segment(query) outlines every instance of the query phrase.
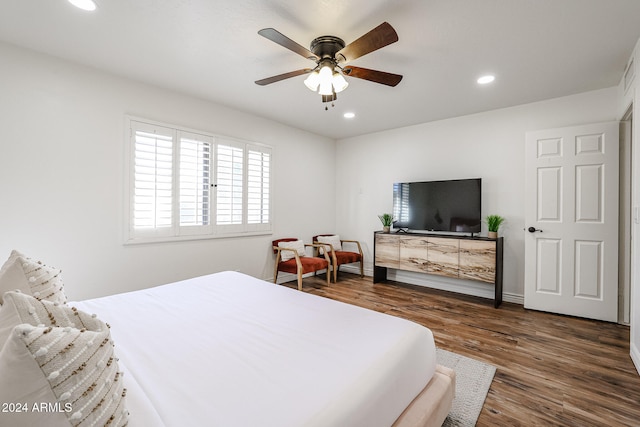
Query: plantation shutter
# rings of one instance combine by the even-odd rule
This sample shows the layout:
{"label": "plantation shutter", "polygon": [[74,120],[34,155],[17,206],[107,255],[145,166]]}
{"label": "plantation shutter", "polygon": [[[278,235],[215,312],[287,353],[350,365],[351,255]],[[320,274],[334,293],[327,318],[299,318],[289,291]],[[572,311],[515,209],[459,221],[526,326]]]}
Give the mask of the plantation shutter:
{"label": "plantation shutter", "polygon": [[247,220],[248,228],[252,230],[267,230],[271,228],[271,182],[270,178],[271,170],[271,149],[264,147],[249,145],[247,148]]}
{"label": "plantation shutter", "polygon": [[211,206],[210,208],[212,152],[213,138],[206,136],[183,132],[178,132],[178,138],[180,143],[179,158],[179,201],[178,210],[179,224],[181,228],[181,234],[199,233],[211,232],[203,229],[211,225]]}
{"label": "plantation shutter", "polygon": [[195,130],[181,129],[142,119],[128,118],[127,125],[130,130],[127,147],[126,208],[125,243],[144,243],[267,234],[272,230],[272,198],[271,177],[273,156],[271,147],[265,145],[213,135]]}
{"label": "plantation shutter", "polygon": [[231,143],[226,142],[217,144],[216,169],[216,225],[225,227],[230,231],[238,231],[242,230],[243,218],[243,175],[244,147]]}
{"label": "plantation shutter", "polygon": [[394,185],[394,209],[393,216],[395,220],[405,223],[410,220],[409,199],[409,185],[406,183],[398,183]]}
{"label": "plantation shutter", "polygon": [[154,235],[170,234],[172,225],[173,181],[173,154],[174,132],[170,129],[136,122],[132,122],[131,130],[133,141],[133,172],[134,178],[132,184],[132,226],[135,233],[150,233]]}

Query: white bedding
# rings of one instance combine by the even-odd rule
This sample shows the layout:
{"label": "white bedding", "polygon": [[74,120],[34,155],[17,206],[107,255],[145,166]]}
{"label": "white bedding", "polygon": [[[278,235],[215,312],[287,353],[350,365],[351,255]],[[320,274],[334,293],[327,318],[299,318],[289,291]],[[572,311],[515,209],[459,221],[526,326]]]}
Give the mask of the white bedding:
{"label": "white bedding", "polygon": [[430,330],[409,321],[293,290],[234,272],[223,272],[145,290],[73,303],[79,309],[96,314],[110,325],[118,356],[126,372],[127,402],[131,413],[130,426],[194,426],[355,427],[390,426],[432,377],[436,367],[434,339]]}

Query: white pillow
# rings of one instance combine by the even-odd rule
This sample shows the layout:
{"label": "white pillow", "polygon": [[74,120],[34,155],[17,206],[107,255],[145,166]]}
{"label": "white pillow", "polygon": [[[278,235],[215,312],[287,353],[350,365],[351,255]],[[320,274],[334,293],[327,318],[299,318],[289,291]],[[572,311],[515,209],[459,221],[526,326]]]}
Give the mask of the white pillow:
{"label": "white pillow", "polygon": [[[318,243],[325,243],[330,244],[333,246],[333,250],[336,251],[342,251],[342,247],[340,237],[339,235],[331,235],[329,236],[318,236],[317,239]],[[323,248],[320,248],[320,254],[324,254],[324,252]]]}
{"label": "white pillow", "polygon": [[94,315],[90,315],[73,307],[43,300],[39,300],[32,296],[19,292],[5,292],[4,302],[0,309],[0,348],[9,337],[15,327],[20,324],[25,323],[35,326],[42,325],[47,326],[83,328],[95,331],[100,331],[105,327],[104,323]]}
{"label": "white pillow", "polygon": [[[125,393],[108,326],[98,318],[71,307],[40,300],[25,294],[9,292],[5,294],[5,303],[0,309],[0,334],[6,333],[6,328],[16,322],[22,322],[12,328],[0,352],[0,402],[19,402],[26,411],[2,414],[3,421],[15,426],[45,425],[50,426],[87,426],[93,424],[100,425],[121,426],[127,423],[128,414],[124,400]],[[33,410],[45,407],[44,411]]]}
{"label": "white pillow", "polygon": [[43,426],[83,426],[98,425],[125,426],[129,415],[125,405],[126,390],[123,386],[122,374],[119,370],[108,328],[100,332],[71,328],[36,326],[21,324],[16,327],[0,352],[0,402],[20,403],[23,412],[2,413],[3,424],[16,427]]}
{"label": "white pillow", "polygon": [[[306,253],[304,243],[302,240],[295,240],[297,241],[283,242],[278,242],[278,246],[282,248],[286,248],[295,249],[300,257],[306,256]],[[281,251],[281,260],[286,261],[295,258],[294,252],[290,251]]]}
{"label": "white pillow", "polygon": [[[18,257],[26,257],[25,255],[18,251],[14,249],[10,254],[9,258],[8,258],[0,269],[0,276],[2,276],[6,270],[13,262]],[[1,295],[0,295],[0,299],[3,296]],[[1,299],[0,300],[1,303]]]}
{"label": "white pillow", "polygon": [[67,300],[64,290],[64,286],[62,278],[62,270],[48,266],[23,255],[16,251],[13,251],[8,259],[0,269],[0,305],[2,302],[2,295],[8,291],[19,290],[36,298],[64,304]]}

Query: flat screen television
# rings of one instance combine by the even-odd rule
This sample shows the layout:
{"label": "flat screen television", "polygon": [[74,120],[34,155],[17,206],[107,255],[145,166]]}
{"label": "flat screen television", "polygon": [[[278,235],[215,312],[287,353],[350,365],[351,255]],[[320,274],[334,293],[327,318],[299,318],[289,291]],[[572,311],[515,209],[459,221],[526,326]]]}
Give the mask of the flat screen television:
{"label": "flat screen television", "polygon": [[395,183],[393,187],[393,202],[394,228],[422,231],[456,232],[465,233],[479,233],[481,229],[481,178],[467,179],[419,182]]}

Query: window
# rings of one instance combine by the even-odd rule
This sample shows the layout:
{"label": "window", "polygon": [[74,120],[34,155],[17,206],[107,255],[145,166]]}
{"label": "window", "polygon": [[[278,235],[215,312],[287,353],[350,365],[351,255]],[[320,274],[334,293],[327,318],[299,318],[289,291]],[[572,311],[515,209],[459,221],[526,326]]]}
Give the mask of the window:
{"label": "window", "polygon": [[393,204],[394,209],[393,214],[394,219],[403,223],[409,222],[410,218],[409,199],[410,187],[408,183],[394,183],[393,194],[394,199]]}
{"label": "window", "polygon": [[244,188],[243,181],[244,152],[243,148],[226,145],[217,145],[217,165],[216,178],[217,182],[216,211],[217,223],[227,225],[239,225],[243,223],[243,192]]}
{"label": "window", "polygon": [[247,173],[247,220],[248,224],[262,224],[270,222],[270,164],[271,154],[257,148],[250,147],[248,150]]}
{"label": "window", "polygon": [[211,180],[211,151],[213,144],[213,138],[201,135],[183,132],[178,132],[179,150],[179,223],[181,235],[202,234],[206,231],[210,235],[210,206]]}
{"label": "window", "polygon": [[128,223],[126,239],[128,243],[178,240],[238,235],[271,233],[271,149],[263,145],[235,140],[230,138],[189,131],[169,126],[128,118],[129,132],[128,178],[127,182],[128,202],[127,211]]}

